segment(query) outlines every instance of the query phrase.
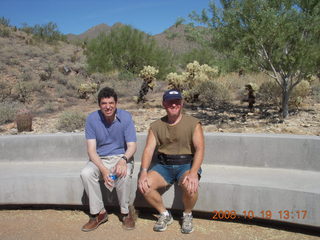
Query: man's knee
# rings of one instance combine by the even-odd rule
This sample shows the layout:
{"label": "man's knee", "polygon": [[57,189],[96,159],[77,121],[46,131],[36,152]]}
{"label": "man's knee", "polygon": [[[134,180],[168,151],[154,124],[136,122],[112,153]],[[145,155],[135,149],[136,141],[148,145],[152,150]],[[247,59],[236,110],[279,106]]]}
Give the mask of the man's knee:
{"label": "man's knee", "polygon": [[86,167],[82,169],[80,173],[80,176],[82,180],[90,179],[91,178],[96,176],[94,175],[96,175],[94,170],[90,168]]}
{"label": "man's knee", "polygon": [[164,180],[160,179],[163,177],[161,175],[157,175],[159,174],[154,172],[149,172],[147,178],[147,183],[148,189],[146,190],[145,188],[143,191],[139,188],[140,193],[144,195],[145,196],[149,195],[152,191],[157,190],[160,188],[165,186],[166,184],[163,183]]}

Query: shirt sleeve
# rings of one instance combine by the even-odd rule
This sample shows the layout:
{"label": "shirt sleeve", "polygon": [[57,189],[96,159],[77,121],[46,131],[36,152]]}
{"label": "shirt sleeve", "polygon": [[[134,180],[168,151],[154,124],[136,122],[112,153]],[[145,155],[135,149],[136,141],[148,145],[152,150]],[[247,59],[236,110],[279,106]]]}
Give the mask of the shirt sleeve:
{"label": "shirt sleeve", "polygon": [[125,142],[135,142],[137,141],[135,125],[134,126],[134,122],[130,113],[128,115],[128,119],[125,130],[124,134],[125,136]]}
{"label": "shirt sleeve", "polygon": [[86,139],[96,139],[96,135],[94,129],[92,119],[89,115],[86,120],[85,129],[85,135]]}

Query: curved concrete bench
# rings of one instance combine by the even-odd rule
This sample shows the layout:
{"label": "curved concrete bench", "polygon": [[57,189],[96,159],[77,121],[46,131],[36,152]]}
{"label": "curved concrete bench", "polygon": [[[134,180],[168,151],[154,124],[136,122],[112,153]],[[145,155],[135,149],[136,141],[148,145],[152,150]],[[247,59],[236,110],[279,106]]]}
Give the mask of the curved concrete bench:
{"label": "curved concrete bench", "polygon": [[[238,216],[264,218],[316,227],[320,227],[320,137],[311,136],[252,134],[237,134],[207,133],[206,138],[206,151],[201,182],[199,199],[195,207],[195,211],[209,212],[218,211],[214,215],[218,219],[233,218]],[[79,174],[87,159],[84,134],[49,134],[43,135],[0,136],[0,205],[21,204],[49,204],[80,205],[86,202]],[[177,193],[181,190],[176,184],[163,193],[165,207],[181,210],[182,204],[181,199]],[[138,149],[135,155],[136,160],[132,186],[135,191],[140,164],[140,160],[145,143],[146,134],[138,134]],[[117,206],[116,194],[107,194],[107,190],[102,187],[103,194],[106,205]],[[137,207],[149,207],[141,195],[133,191],[132,199]]]}

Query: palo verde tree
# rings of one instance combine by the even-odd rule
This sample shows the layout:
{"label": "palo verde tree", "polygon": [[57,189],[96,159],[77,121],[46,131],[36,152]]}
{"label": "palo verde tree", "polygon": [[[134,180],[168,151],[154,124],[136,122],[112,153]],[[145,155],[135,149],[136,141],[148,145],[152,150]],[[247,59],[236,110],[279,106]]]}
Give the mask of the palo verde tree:
{"label": "palo verde tree", "polygon": [[56,23],[50,22],[49,23],[41,25],[37,24],[32,27],[28,26],[27,24],[23,24],[23,26],[21,30],[31,34],[33,34],[34,38],[40,40],[44,41],[51,44],[53,43],[57,43],[59,41],[66,41],[67,39],[65,35],[60,32]]}
{"label": "palo verde tree", "polygon": [[290,95],[294,87],[309,75],[319,72],[320,56],[320,2],[315,0],[220,0],[222,8],[218,8],[214,2],[210,2],[208,9],[204,9],[200,15],[194,12],[189,16],[193,22],[205,24],[211,33],[211,37],[209,43],[213,48],[221,50],[228,58],[236,58],[243,64],[254,66],[269,75],[278,83],[282,90],[282,114],[284,118],[288,116],[288,104]]}
{"label": "palo verde tree", "polygon": [[150,38],[151,37],[143,32],[126,25],[113,28],[109,34],[102,34],[89,42],[86,53],[87,53],[88,64],[90,72],[99,72],[103,73],[112,71],[127,72],[138,74],[143,68],[143,66],[150,65],[154,66],[160,70],[159,75],[162,75],[170,70],[172,58],[170,54],[165,50],[159,48],[154,40]]}

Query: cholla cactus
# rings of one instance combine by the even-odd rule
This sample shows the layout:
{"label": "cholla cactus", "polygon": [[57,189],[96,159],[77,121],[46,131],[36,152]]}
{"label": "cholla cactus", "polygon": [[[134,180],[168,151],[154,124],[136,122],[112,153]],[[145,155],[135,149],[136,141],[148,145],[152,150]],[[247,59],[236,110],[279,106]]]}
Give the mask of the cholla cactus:
{"label": "cholla cactus", "polygon": [[16,115],[16,123],[18,131],[19,132],[28,131],[32,131],[32,115],[29,110],[25,109],[22,109],[18,111]]}
{"label": "cholla cactus", "polygon": [[139,76],[140,77],[143,79],[143,82],[140,89],[138,98],[137,103],[144,102],[145,102],[145,97],[148,92],[149,89],[153,90],[153,88],[155,85],[156,75],[158,74],[159,70],[152,66],[144,66],[142,70],[140,71]]}
{"label": "cholla cactus", "polygon": [[186,79],[189,89],[191,89],[201,83],[209,80],[214,77],[218,74],[218,68],[216,67],[211,67],[208,65],[207,64],[201,65],[196,61],[195,61],[192,63],[187,64],[186,69],[187,76]]}
{"label": "cholla cactus", "polygon": [[91,93],[92,94],[96,93],[98,89],[98,85],[95,83],[82,83],[84,84],[80,84],[80,86],[78,88],[79,98],[88,100]]}
{"label": "cholla cactus", "polygon": [[170,73],[166,76],[166,80],[168,83],[168,85],[170,89],[177,89],[181,91],[183,90],[186,82],[186,76],[181,74],[182,75],[180,75],[176,73]]}
{"label": "cholla cactus", "polygon": [[197,92],[197,87],[204,82],[209,81],[215,77],[219,72],[217,67],[211,67],[206,64],[201,65],[196,61],[193,62],[186,65],[186,71],[181,74],[173,73],[169,73],[166,78],[168,82],[169,88],[174,88],[178,89],[183,92],[184,98],[188,101],[195,101],[201,93]]}

